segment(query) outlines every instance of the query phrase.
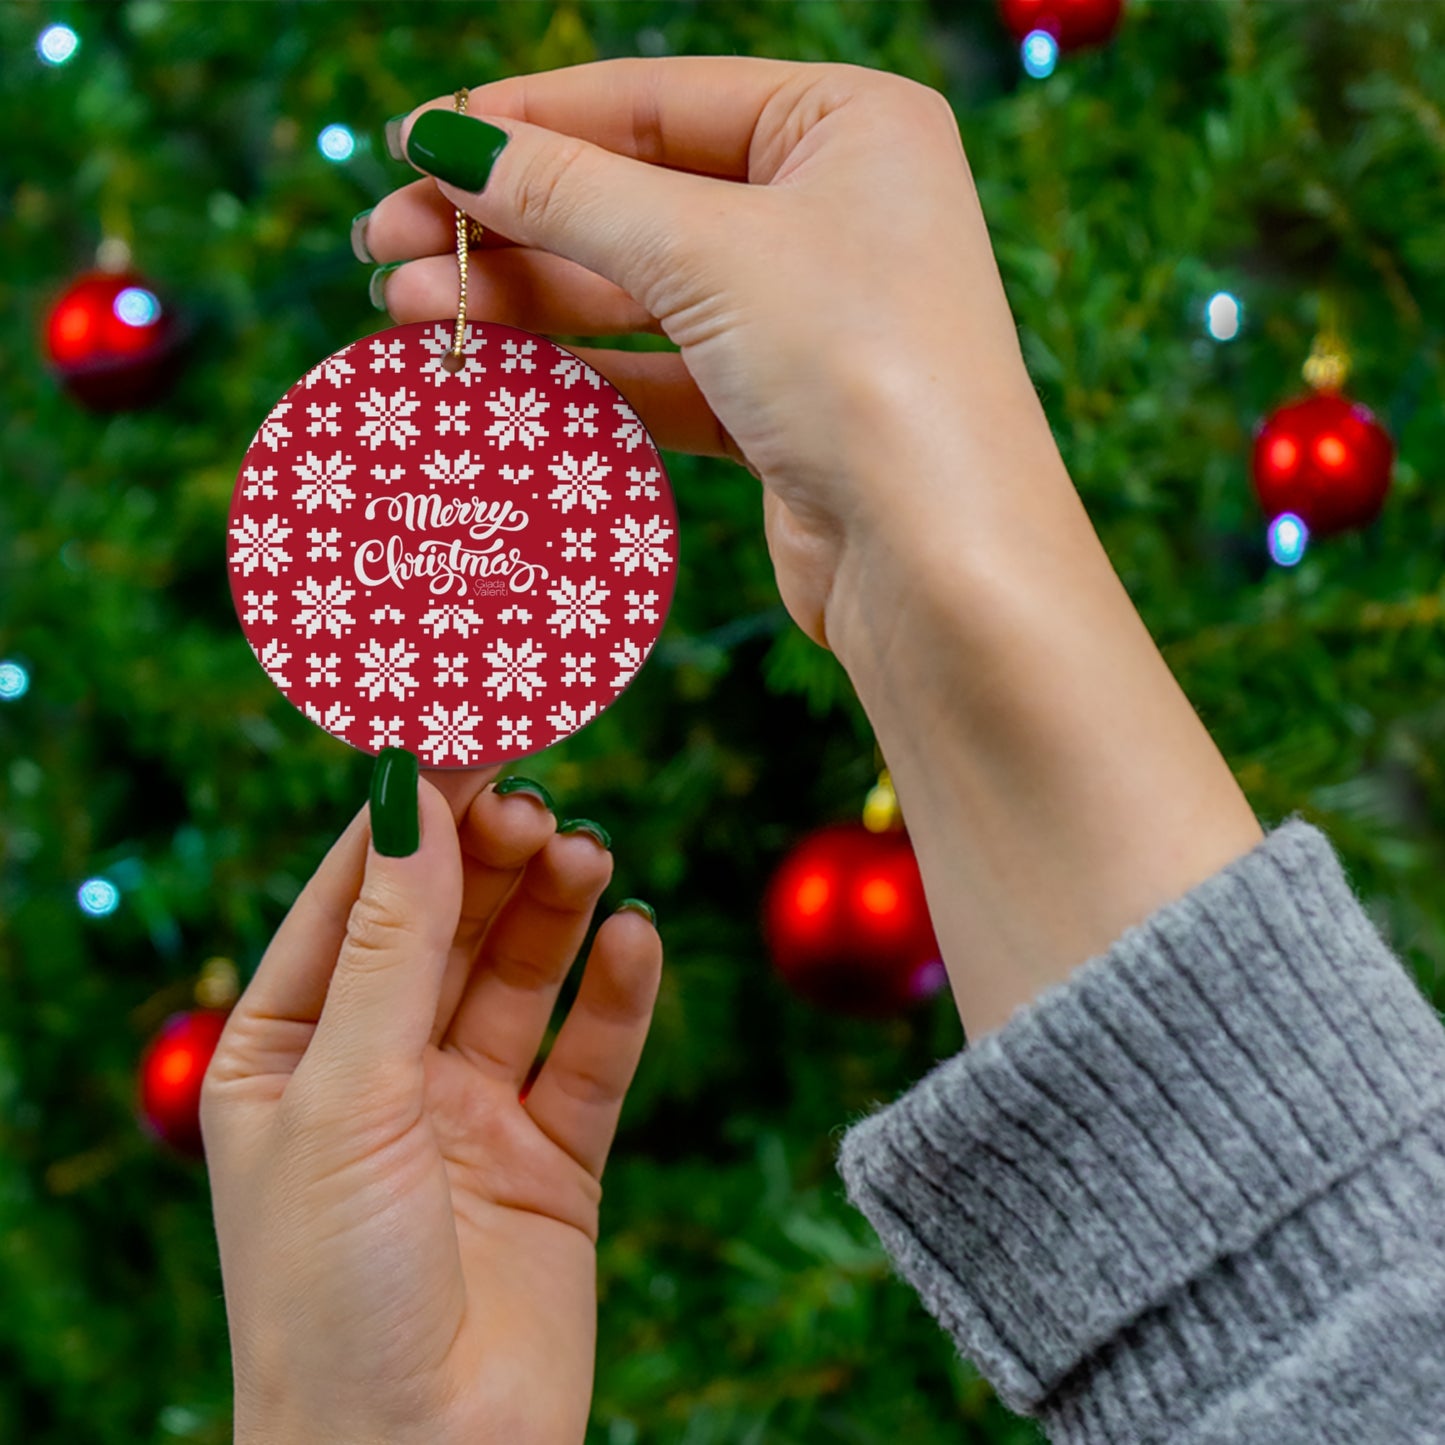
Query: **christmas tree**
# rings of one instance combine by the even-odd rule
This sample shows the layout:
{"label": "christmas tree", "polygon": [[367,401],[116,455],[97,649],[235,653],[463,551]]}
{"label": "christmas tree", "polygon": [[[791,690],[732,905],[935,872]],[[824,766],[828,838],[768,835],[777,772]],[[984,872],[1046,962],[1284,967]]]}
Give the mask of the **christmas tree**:
{"label": "christmas tree", "polygon": [[[117,4],[8,4],[0,15],[4,452],[0,515],[0,1411],[0,1439],[55,1445],[230,1440],[230,1361],[204,1169],[149,1137],[136,1120],[137,1060],[215,954],[236,959],[243,983],[303,880],[366,794],[371,759],[330,738],[284,702],[246,647],[226,588],[224,522],[241,455],[272,402],[321,357],[382,326],[347,242],[350,217],[414,174],[385,156],[383,120],[459,85],[612,55],[739,53],[882,66],[938,87],[953,101],[1035,380],[1080,493],[1134,601],[1266,824],[1298,810],[1329,832],[1380,925],[1438,1003],[1445,1000],[1444,493],[1431,469],[1445,450],[1445,108],[1445,13],[1433,6],[1357,2],[1283,6],[1134,0],[1110,42],[1074,51],[1012,38],[991,3],[695,3],[204,5],[128,0]],[[843,671],[786,618],[763,543],[758,483],[731,464],[668,456],[680,514],[681,573],[666,632],[635,685],[595,723],[519,768],[612,832],[618,868],[608,902],[636,893],[656,903],[669,960],[656,1022],[605,1183],[595,1440],[599,1445],[1032,1441],[889,1270],[870,1228],[847,1204],[832,1163],[839,1127],[896,1094],[963,1042],[948,996],[884,1022],[836,1016],[790,994],[769,967],[759,919],[767,882],[792,843],[828,822],[856,817],[880,761]],[[1305,389],[1299,369],[1324,335],[1349,353],[1348,395],[1369,405],[1396,445],[1392,488],[1377,522],[1329,538],[1276,534],[1273,558],[1249,473],[1255,425]],[[46,316],[97,255],[132,279],[132,325],[175,319],[155,389],[120,411],[91,410],[54,368]]]}

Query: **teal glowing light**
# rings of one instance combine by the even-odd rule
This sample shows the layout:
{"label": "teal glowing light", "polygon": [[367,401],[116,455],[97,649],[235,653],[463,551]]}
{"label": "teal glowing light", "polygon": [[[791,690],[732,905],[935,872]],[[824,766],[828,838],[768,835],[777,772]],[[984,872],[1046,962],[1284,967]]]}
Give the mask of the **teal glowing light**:
{"label": "teal glowing light", "polygon": [[335,163],[341,163],[351,158],[356,148],[356,142],[352,131],[344,125],[333,124],[325,127],[318,136],[317,145],[323,156]]}
{"label": "teal glowing light", "polygon": [[1210,298],[1205,309],[1205,325],[1209,335],[1217,341],[1228,341],[1237,336],[1242,326],[1243,308],[1237,298],[1227,292],[1221,291]]}
{"label": "teal glowing light", "polygon": [[120,321],[135,328],[153,324],[161,315],[161,306],[157,297],[149,290],[138,287],[127,287],[117,295],[113,304],[113,312]]}
{"label": "teal glowing light", "polygon": [[1268,548],[1272,559],[1281,566],[1294,566],[1300,561],[1305,552],[1309,537],[1308,528],[1302,519],[1294,513],[1285,512],[1273,519],[1268,530]]}
{"label": "teal glowing light", "polygon": [[91,917],[105,917],[114,912],[120,903],[120,891],[113,882],[101,877],[94,877],[85,881],[78,890],[77,899],[81,910]]}
{"label": "teal glowing light", "polygon": [[1038,29],[1029,33],[1021,44],[1021,56],[1023,67],[1028,75],[1037,79],[1046,78],[1054,72],[1059,54],[1059,46],[1055,37],[1046,30]]}
{"label": "teal glowing light", "polygon": [[30,678],[27,670],[23,665],[12,660],[0,661],[0,701],[16,701],[25,695],[29,688]]}
{"label": "teal glowing light", "polygon": [[64,24],[56,24],[48,27],[41,33],[36,43],[37,54],[44,63],[58,67],[68,62],[75,54],[79,46],[79,38],[74,30]]}

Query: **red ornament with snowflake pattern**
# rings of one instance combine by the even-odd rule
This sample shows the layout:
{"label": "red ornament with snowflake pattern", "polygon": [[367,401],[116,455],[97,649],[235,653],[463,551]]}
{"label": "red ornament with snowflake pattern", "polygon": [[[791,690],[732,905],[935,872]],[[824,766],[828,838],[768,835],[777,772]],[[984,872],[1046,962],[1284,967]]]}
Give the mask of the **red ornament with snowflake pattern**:
{"label": "red ornament with snowflake pattern", "polygon": [[430,767],[476,767],[521,757],[566,737],[598,715],[627,687],[658,639],[673,594],[677,560],[677,515],[658,451],[626,399],[581,359],[546,339],[499,323],[467,325],[463,366],[455,372],[442,365],[454,338],[450,323],[414,323],[364,338],[323,361],[287,392],[261,425],[244,458],[229,517],[231,588],[243,628],[259,662],[290,701],[327,731],[366,752],[405,746]]}

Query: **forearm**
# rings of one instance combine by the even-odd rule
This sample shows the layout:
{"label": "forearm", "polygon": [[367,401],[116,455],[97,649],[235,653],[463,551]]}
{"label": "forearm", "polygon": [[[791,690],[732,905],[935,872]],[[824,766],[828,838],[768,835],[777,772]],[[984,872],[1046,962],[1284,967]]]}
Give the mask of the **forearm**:
{"label": "forearm", "polygon": [[1031,395],[1003,397],[987,437],[942,434],[922,410],[905,440],[881,427],[864,462],[921,483],[892,493],[898,504],[874,517],[844,552],[827,615],[829,642],[849,672],[887,759],[917,854],[939,942],[966,1030],[975,1039],[1146,917],[1252,847],[1262,833],[1230,770],[1173,677],[1099,544]]}

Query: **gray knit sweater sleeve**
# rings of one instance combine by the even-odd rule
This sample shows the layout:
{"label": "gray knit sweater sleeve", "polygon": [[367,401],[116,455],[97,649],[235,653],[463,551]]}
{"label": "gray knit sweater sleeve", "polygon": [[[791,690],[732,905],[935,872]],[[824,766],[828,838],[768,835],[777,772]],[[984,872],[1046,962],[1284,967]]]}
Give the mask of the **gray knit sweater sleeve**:
{"label": "gray knit sweater sleeve", "polygon": [[1013,1409],[1040,1415],[1053,1442],[1311,1445],[1445,1441],[1445,1029],[1357,902],[1328,837],[1296,816],[1181,899],[1163,907],[995,1032],[938,1067],[901,1099],[851,1128],[839,1160],[850,1197],[877,1230],[901,1274]]}

